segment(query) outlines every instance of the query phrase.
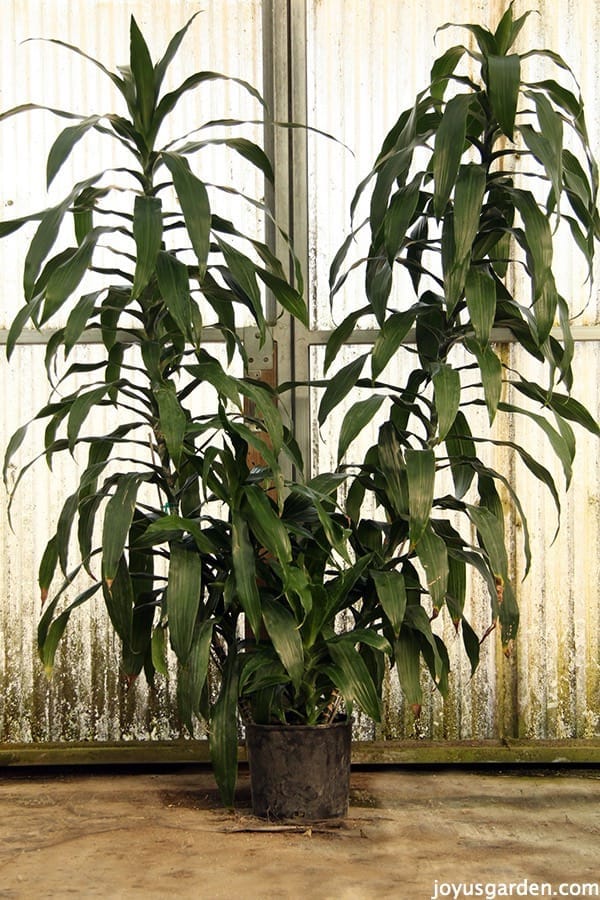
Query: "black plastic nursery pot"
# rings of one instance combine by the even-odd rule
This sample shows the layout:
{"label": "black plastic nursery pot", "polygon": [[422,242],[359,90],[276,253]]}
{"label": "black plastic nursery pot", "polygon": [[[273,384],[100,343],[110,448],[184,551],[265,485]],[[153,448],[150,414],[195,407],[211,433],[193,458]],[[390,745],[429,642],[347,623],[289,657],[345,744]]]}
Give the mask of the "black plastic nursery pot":
{"label": "black plastic nursery pot", "polygon": [[246,737],[253,811],[256,816],[278,819],[324,819],[346,817],[349,801],[352,722],[345,719],[329,724],[313,726],[299,725],[267,725],[247,724]]}

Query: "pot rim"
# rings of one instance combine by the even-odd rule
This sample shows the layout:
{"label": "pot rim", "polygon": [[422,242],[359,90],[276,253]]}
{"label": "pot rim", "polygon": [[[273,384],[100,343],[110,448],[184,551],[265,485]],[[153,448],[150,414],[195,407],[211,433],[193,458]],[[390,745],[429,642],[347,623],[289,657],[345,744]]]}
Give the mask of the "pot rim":
{"label": "pot rim", "polygon": [[280,731],[305,732],[314,731],[319,732],[335,728],[351,728],[354,720],[351,718],[343,717],[328,723],[321,723],[314,725],[282,723],[272,723],[268,724],[249,722],[245,725],[246,730],[269,731]]}

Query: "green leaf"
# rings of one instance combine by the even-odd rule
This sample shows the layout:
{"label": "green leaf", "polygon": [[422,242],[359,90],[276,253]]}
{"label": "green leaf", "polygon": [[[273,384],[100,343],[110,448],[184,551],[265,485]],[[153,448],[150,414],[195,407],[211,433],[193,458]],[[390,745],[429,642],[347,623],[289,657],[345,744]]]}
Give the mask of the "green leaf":
{"label": "green leaf", "polygon": [[524,248],[527,254],[528,263],[533,282],[533,303],[539,298],[546,282],[551,276],[551,269],[553,253],[553,246],[552,235],[549,222],[547,217],[540,208],[532,194],[528,191],[505,188],[504,189],[509,195],[523,220],[525,229],[524,237],[525,239]]}
{"label": "green leaf", "polygon": [[149,477],[137,473],[132,473],[120,476],[115,492],[107,504],[104,516],[102,542],[102,576],[110,593],[112,582],[116,575],[125,546],[133,518],[140,483]]}
{"label": "green leaf", "polygon": [[488,93],[493,112],[504,134],[512,140],[520,86],[520,56],[516,54],[499,56],[491,53],[486,57]]}
{"label": "green leaf", "polygon": [[362,354],[330,377],[329,383],[324,393],[319,406],[318,417],[319,424],[321,427],[329,415],[355,386],[362,372],[368,354]]}
{"label": "green leaf", "polygon": [[281,414],[277,407],[274,396],[270,391],[260,384],[256,384],[246,380],[237,380],[240,392],[250,399],[255,405],[258,417],[264,424],[265,430],[269,437],[275,456],[279,453],[283,445],[284,437],[284,432]]}
{"label": "green leaf", "polygon": [[350,445],[362,432],[379,410],[385,398],[381,395],[374,394],[365,400],[359,401],[352,405],[344,417],[339,434],[337,459],[339,463],[345,455]]}
{"label": "green leaf", "polygon": [[505,542],[503,521],[497,516],[484,507],[476,507],[468,505],[467,511],[477,530],[480,539],[489,559],[489,563],[496,583],[496,595],[493,599],[493,606],[495,614],[499,616],[502,627],[502,642],[505,649],[516,634],[519,618],[519,614],[513,589],[509,578],[507,553]]}
{"label": "green leaf", "polygon": [[135,86],[136,100],[134,110],[139,121],[135,122],[146,137],[150,133],[156,99],[156,93],[154,68],[146,42],[133,16],[131,16],[130,25],[130,66]]}
{"label": "green leaf", "polygon": [[450,77],[466,52],[466,48],[461,46],[455,46],[448,49],[442,56],[435,60],[431,69],[430,75],[431,85],[431,93],[432,97],[438,100],[442,100]]}
{"label": "green leaf", "polygon": [[50,585],[54,576],[58,559],[57,536],[55,534],[47,544],[39,566],[38,575],[38,584],[40,589],[41,601],[44,605],[48,595]]}
{"label": "green leaf", "polygon": [[101,120],[101,116],[94,115],[84,119],[77,123],[64,129],[57,138],[50,149],[47,161],[47,188],[49,188],[54,178],[70,154],[73,148],[78,141]]}
{"label": "green leaf", "polygon": [[156,91],[159,91],[168,68],[176,55],[179,48],[189,28],[196,17],[200,14],[201,10],[197,11],[199,12],[194,13],[186,23],[171,39],[163,56],[155,67],[155,77]]}
{"label": "green leaf", "polygon": [[184,544],[174,541],[170,547],[170,558],[168,575],[167,602],[168,622],[171,644],[179,662],[186,665],[192,646],[195,625],[200,605],[201,585],[201,558],[195,549],[188,549]]}
{"label": "green leaf", "polygon": [[303,298],[287,281],[261,268],[257,268],[256,272],[258,276],[267,286],[270,289],[278,303],[289,313],[306,327],[309,328],[309,315],[307,307]]}
{"label": "green leaf", "polygon": [[190,142],[177,147],[178,154],[190,154],[209,146],[225,146],[233,150],[259,170],[270,183],[274,183],[274,175],[271,163],[264,150],[257,144],[245,138],[216,138],[200,141]]}
{"label": "green leaf", "polygon": [[447,661],[440,653],[440,648],[432,631],[429,616],[423,607],[418,604],[409,604],[406,611],[405,622],[417,636],[420,643],[422,653],[435,683],[442,693],[446,687]]}
{"label": "green leaf", "polygon": [[[76,289],[90,267],[94,251],[99,238],[103,234],[114,230],[109,228],[95,228],[88,232],[77,248],[71,248],[50,262],[45,270],[51,269],[45,288],[45,302],[40,324],[46,323],[60,308]],[[55,267],[51,264],[55,262],[59,263]]]}
{"label": "green leaf", "polygon": [[218,360],[209,355],[205,350],[200,350],[197,364],[186,366],[185,371],[201,381],[205,381],[212,385],[221,396],[233,402],[241,410],[242,404],[240,396],[240,390],[241,382],[226,373]]}
{"label": "green leaf", "polygon": [[435,406],[438,418],[438,441],[442,442],[446,437],[455,420],[459,408],[461,393],[460,373],[447,364],[442,364],[434,373],[432,378],[434,391]]}
{"label": "green leaf", "polygon": [[462,261],[470,257],[473,243],[479,229],[481,214],[487,179],[485,166],[470,164],[460,166],[455,186],[454,207],[454,235],[457,261]]}
{"label": "green leaf", "polygon": [[[189,730],[193,735],[194,716],[198,714],[201,706],[203,693],[207,678],[210,661],[210,651],[214,627],[214,621],[209,620],[201,623],[195,627],[192,646],[186,665],[179,668],[178,677],[178,707],[183,719]],[[155,634],[163,629],[156,629]]]}
{"label": "green leaf", "polygon": [[102,291],[96,291],[82,296],[69,315],[66,325],[63,339],[64,347],[65,357],[69,354],[81,336],[95,310],[95,303]]}
{"label": "green leaf", "polygon": [[289,536],[286,529],[275,508],[263,490],[257,485],[247,485],[244,489],[244,495],[247,505],[245,513],[250,526],[261,545],[265,548],[283,565],[291,561],[292,553]]}
{"label": "green leaf", "polygon": [[452,314],[463,293],[472,255],[472,247],[479,230],[481,221],[483,200],[486,187],[486,172],[483,166],[470,164],[460,166],[455,188],[453,216],[447,218],[444,224],[442,254],[445,294],[449,314]]}
{"label": "green leaf", "polygon": [[365,289],[372,310],[380,327],[384,324],[388,300],[392,285],[392,268],[386,257],[378,254],[376,250],[372,249],[366,266]]}
{"label": "green leaf", "polygon": [[10,220],[5,220],[0,223],[0,238],[3,238],[11,234],[20,229],[23,225],[33,221],[40,221],[45,213],[42,212],[36,213]]}
{"label": "green leaf", "polygon": [[370,313],[370,307],[366,306],[348,315],[331,333],[328,339],[325,352],[324,367],[324,373],[327,373],[330,366],[335,359],[341,347],[345,345],[352,334],[359,319]]}
{"label": "green leaf", "polygon": [[407,185],[399,189],[393,197],[384,218],[384,239],[388,262],[392,266],[397,255],[406,240],[409,227],[413,224],[419,198],[419,192],[421,184],[421,174],[419,174]]}
{"label": "green leaf", "polygon": [[[124,86],[124,80],[106,68],[100,61],[89,55],[76,46],[55,38],[44,38],[38,39],[34,38],[30,38],[26,41],[32,41],[39,40],[50,43],[63,47],[89,61],[111,80],[116,87],[125,95]],[[70,115],[60,111],[56,111],[58,115]]]}
{"label": "green leaf", "polygon": [[560,208],[560,199],[562,191],[563,178],[562,169],[562,120],[544,95],[526,91],[526,96],[533,98],[538,106],[538,117],[540,117],[540,126],[542,130],[538,132],[526,123],[521,124],[519,129],[525,144],[538,161],[544,168],[552,184],[557,208]]}
{"label": "green leaf", "polygon": [[302,681],[304,673],[304,652],[298,624],[291,611],[279,602],[272,601],[265,597],[262,604],[262,616],[270,639],[296,690],[298,689]]}
{"label": "green leaf", "polygon": [[463,642],[467,655],[471,664],[471,675],[472,677],[478,667],[480,658],[480,642],[478,637],[464,616],[461,620],[461,626]]}
{"label": "green leaf", "polygon": [[532,11],[528,10],[516,20],[513,19],[513,10],[514,0],[512,1],[502,17],[494,35],[498,52],[500,55],[504,55],[512,47],[526,20]]}
{"label": "green leaf", "polygon": [[539,426],[544,432],[548,438],[553,450],[560,461],[562,466],[565,478],[565,489],[568,489],[572,476],[572,465],[574,457],[574,448],[561,432],[556,429],[543,417],[529,410],[514,405],[500,402],[497,409],[513,414],[517,414],[524,415]]}
{"label": "green leaf", "polygon": [[335,664],[335,672],[331,673],[339,690],[347,701],[354,702],[372,719],[376,722],[381,721],[381,710],[379,697],[371,675],[362,657],[349,640],[344,640],[341,636],[327,642],[328,649]]}
{"label": "green leaf", "polygon": [[23,305],[13,319],[8,333],[6,349],[7,360],[10,360],[24,327],[30,319],[35,319],[44,299],[42,294],[35,299]]}
{"label": "green leaf", "polygon": [[259,635],[262,617],[260,597],[256,579],[256,570],[254,549],[250,539],[247,523],[235,509],[232,515],[232,559],[237,593],[254,635]]}
{"label": "green leaf", "polygon": [[198,520],[172,514],[162,516],[150,523],[144,531],[136,537],[135,546],[140,548],[147,547],[180,539],[187,534],[191,535],[200,554],[208,554],[216,552],[217,548],[206,532],[201,529]]}
{"label": "green leaf", "polygon": [[230,81],[241,86],[264,107],[265,103],[259,92],[254,87],[244,80],[210,71],[202,71],[187,77],[179,87],[163,96],[158,104],[154,119],[155,124],[154,133],[160,124],[187,91],[192,90],[204,83],[216,80]]}
{"label": "green leaf", "polygon": [[166,645],[165,636],[166,628],[159,626],[153,630],[151,642],[151,656],[154,669],[160,674],[165,676],[168,675],[168,668],[166,660]]}
{"label": "green leaf", "polygon": [[445,543],[433,530],[429,524],[422,535],[416,547],[416,553],[426,572],[427,583],[433,606],[435,611],[441,609],[446,596],[449,572],[448,557]]}
{"label": "green leaf", "polygon": [[452,554],[452,550],[448,547],[448,557],[449,573],[447,589],[446,603],[454,624],[457,627],[462,617],[466,596],[466,565],[464,560],[460,558],[455,558]]}
{"label": "green leaf", "polygon": [[380,330],[374,345],[371,357],[372,371],[372,379],[377,379],[389,362],[396,354],[413,324],[418,311],[412,310],[392,313],[386,320]]}
{"label": "green leaf", "polygon": [[385,479],[385,492],[392,502],[395,516],[408,515],[408,491],[406,481],[406,469],[400,444],[394,427],[391,422],[387,422],[380,428],[378,447],[379,463]]}
{"label": "green leaf", "polygon": [[461,158],[464,150],[467,118],[473,99],[472,94],[462,94],[454,97],[448,101],[436,133],[433,160],[434,190],[434,211],[436,218],[440,219],[445,211],[451,193],[457,178]]}
{"label": "green leaf", "polygon": [[415,547],[420,540],[428,524],[433,502],[435,479],[435,457],[432,450],[415,450],[408,447],[405,452],[405,456],[408,490],[409,512],[409,533],[411,546]]}
{"label": "green leaf", "polygon": [[218,237],[217,243],[222,253],[229,272],[247,299],[249,307],[253,313],[255,320],[261,331],[261,337],[264,332],[264,317],[261,296],[257,281],[257,267],[251,259]]}
{"label": "green leaf", "polygon": [[67,575],[68,556],[70,537],[74,517],[78,507],[78,493],[76,492],[67,498],[63,505],[57,521],[56,540],[56,548],[58,552],[58,556],[63,573]]}
{"label": "green leaf", "polygon": [[577,423],[596,436],[600,436],[600,429],[597,422],[580,402],[570,396],[554,392],[547,392],[537,384],[522,379],[511,383],[518,391],[533,400],[539,402],[541,406],[550,408],[559,416]]}
{"label": "green leaf", "polygon": [[223,804],[233,808],[237,776],[238,736],[237,717],[239,668],[239,655],[232,653],[227,656],[222,676],[221,689],[212,712],[209,746],[213,771]]}
{"label": "green leaf", "polygon": [[475,337],[483,349],[489,342],[496,313],[496,285],[493,278],[484,270],[478,267],[468,269],[465,285],[465,295],[470,318],[475,332]]}
{"label": "green leaf", "polygon": [[534,313],[535,333],[537,344],[541,347],[548,337],[554,322],[559,301],[559,297],[553,275],[550,275],[546,280],[540,293],[535,302],[533,309]]}
{"label": "green leaf", "polygon": [[125,556],[121,554],[113,571],[113,577],[109,579],[105,576],[102,585],[104,600],[112,625],[125,647],[130,648],[132,636],[133,612],[135,599],[130,575]]}
{"label": "green leaf", "polygon": [[493,422],[501,395],[502,389],[502,363],[489,344],[483,350],[475,340],[465,339],[465,347],[475,355],[480,371],[490,425]]}
{"label": "green leaf", "polygon": [[47,675],[51,676],[57,648],[66,628],[72,612],[89,599],[99,590],[101,584],[97,583],[92,585],[80,594],[76,598],[55,620],[50,620],[54,610],[54,604],[47,609],[38,626],[38,645],[39,655]]}
{"label": "green leaf", "polygon": [[197,332],[192,313],[192,303],[190,293],[188,270],[187,266],[176,258],[174,254],[160,249],[156,262],[156,269],[159,291],[170,314],[183,335],[194,345],[198,346],[202,335]]}
{"label": "green leaf", "polygon": [[399,636],[400,630],[404,617],[407,602],[407,598],[404,577],[402,573],[394,570],[384,571],[371,570],[371,575],[374,581],[379,602],[392,627],[395,637]]}
{"label": "green leaf", "polygon": [[485,507],[478,507],[467,504],[468,515],[478,531],[482,544],[488,555],[493,573],[505,577],[508,573],[508,557],[505,543],[504,524],[502,519]]}
{"label": "green leaf", "polygon": [[153,390],[158,404],[159,414],[159,428],[165,440],[169,454],[176,468],[179,469],[184,451],[184,443],[187,421],[186,413],[179,403],[175,386],[172,382],[168,381],[162,383]]}
{"label": "green leaf", "polygon": [[67,432],[69,450],[73,452],[81,427],[93,408],[97,406],[107,393],[108,385],[104,384],[99,387],[81,394],[70,404],[70,408],[68,413]]}
{"label": "green leaf", "polygon": [[177,154],[162,152],[161,157],[172,175],[174,185],[188,232],[199,265],[199,282],[203,281],[206,270],[210,246],[211,215],[208,194],[204,183],[191,170],[187,160]]}
{"label": "green leaf", "polygon": [[136,247],[136,265],[132,290],[132,299],[137,299],[148,284],[156,269],[157,259],[161,244],[163,231],[162,204],[159,198],[139,194],[135,199],[134,208],[133,231]]}
{"label": "green leaf", "polygon": [[401,688],[409,705],[420,707],[422,700],[420,651],[420,647],[416,640],[412,629],[402,627],[399,636],[394,645],[394,656]]}

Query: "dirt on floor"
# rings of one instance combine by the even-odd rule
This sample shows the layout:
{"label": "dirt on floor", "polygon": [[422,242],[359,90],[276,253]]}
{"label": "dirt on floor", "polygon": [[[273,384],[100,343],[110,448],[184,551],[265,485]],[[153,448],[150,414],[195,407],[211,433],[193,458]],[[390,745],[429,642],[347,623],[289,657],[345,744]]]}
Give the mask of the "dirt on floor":
{"label": "dirt on floor", "polygon": [[203,898],[318,900],[414,900],[469,896],[600,896],[600,771],[472,772],[460,770],[353,770],[350,813],[346,820],[332,823],[271,823],[252,817],[247,773],[241,771],[236,812],[222,810],[210,770],[188,766],[173,770],[3,770],[0,774],[0,898],[105,898],[109,900]]}

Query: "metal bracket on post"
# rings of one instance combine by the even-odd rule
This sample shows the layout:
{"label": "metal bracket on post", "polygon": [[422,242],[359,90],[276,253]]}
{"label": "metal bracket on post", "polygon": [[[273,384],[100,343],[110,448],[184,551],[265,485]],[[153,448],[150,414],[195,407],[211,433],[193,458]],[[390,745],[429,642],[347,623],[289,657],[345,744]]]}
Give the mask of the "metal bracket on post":
{"label": "metal bracket on post", "polygon": [[266,381],[271,384],[272,379],[268,377],[263,377],[263,373],[272,371],[274,367],[274,344],[271,332],[267,330],[263,338],[256,327],[245,327],[243,333],[243,342],[247,359],[247,375],[252,378]]}

